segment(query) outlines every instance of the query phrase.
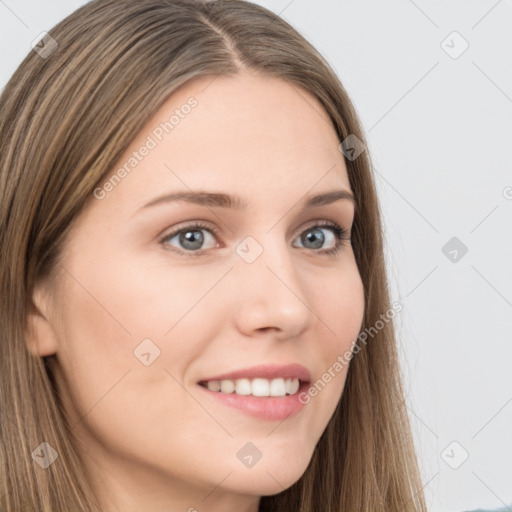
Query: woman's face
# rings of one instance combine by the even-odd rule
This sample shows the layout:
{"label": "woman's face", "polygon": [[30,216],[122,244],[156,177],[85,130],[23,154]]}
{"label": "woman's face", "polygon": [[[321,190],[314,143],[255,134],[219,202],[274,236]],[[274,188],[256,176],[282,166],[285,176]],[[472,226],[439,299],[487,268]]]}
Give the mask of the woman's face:
{"label": "woman's face", "polygon": [[[341,396],[348,368],[335,362],[351,347],[361,328],[364,305],[363,288],[350,241],[337,239],[336,225],[350,234],[355,206],[343,196],[305,206],[313,196],[351,189],[338,139],[326,113],[311,95],[281,80],[245,72],[235,77],[202,78],[188,83],[167,100],[100,185],[69,233],[56,279],[49,286],[49,300],[36,303],[44,314],[36,324],[36,343],[40,355],[56,353],[55,372],[57,385],[95,486],[105,503],[115,503],[125,511],[151,503],[155,510],[219,510],[256,510],[259,496],[279,493],[300,478]],[[172,194],[192,195],[199,192],[217,194],[197,201],[168,198]],[[240,208],[229,205],[226,196],[241,198]],[[320,380],[315,397],[304,392]]]}

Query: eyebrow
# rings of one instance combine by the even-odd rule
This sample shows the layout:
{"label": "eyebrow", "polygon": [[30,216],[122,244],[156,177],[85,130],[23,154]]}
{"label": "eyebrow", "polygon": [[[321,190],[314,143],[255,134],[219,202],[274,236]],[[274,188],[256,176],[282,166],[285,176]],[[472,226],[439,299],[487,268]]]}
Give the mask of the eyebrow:
{"label": "eyebrow", "polygon": [[[237,195],[230,195],[225,193],[201,191],[185,191],[162,195],[156,198],[141,207],[137,212],[158,205],[181,201],[208,207],[227,208],[238,210],[246,209],[248,205],[248,201]],[[301,208],[306,210],[329,204],[339,200],[349,200],[355,207],[356,201],[352,193],[343,189],[338,189],[308,197],[300,202]]]}

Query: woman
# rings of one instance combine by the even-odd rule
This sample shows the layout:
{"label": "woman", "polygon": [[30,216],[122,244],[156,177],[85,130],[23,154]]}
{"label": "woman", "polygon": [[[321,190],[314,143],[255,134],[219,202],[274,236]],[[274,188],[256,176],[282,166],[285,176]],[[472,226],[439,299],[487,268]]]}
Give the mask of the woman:
{"label": "woman", "polygon": [[383,254],[381,222],[370,162],[355,112],[338,78],[318,53],[288,24],[265,8],[237,0],[203,2],[188,0],[96,0],[85,5],[53,28],[15,72],[0,100],[2,301],[1,382],[1,511],[108,511],[426,511],[400,382],[392,319],[400,304],[390,304]]}

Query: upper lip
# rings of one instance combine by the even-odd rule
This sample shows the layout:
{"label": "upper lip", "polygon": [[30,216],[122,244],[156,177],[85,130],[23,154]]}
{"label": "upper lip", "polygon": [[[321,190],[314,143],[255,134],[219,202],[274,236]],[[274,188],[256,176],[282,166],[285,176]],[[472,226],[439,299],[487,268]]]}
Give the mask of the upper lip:
{"label": "upper lip", "polygon": [[304,382],[309,382],[311,379],[311,374],[307,368],[299,364],[275,365],[260,365],[238,370],[201,379],[201,381],[199,382],[229,380],[235,380],[245,378],[249,379],[260,378],[272,379],[281,378],[296,378]]}

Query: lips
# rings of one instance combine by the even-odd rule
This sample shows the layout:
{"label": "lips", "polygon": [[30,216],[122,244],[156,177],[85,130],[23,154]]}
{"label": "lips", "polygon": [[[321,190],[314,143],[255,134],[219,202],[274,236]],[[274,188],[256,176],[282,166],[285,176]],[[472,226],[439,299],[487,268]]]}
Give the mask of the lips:
{"label": "lips", "polygon": [[290,364],[286,365],[262,365],[211,376],[199,381],[198,386],[204,396],[237,411],[261,420],[274,421],[281,421],[297,414],[304,408],[304,403],[299,400],[299,395],[306,391],[311,381],[311,375],[308,369],[298,364]]}

